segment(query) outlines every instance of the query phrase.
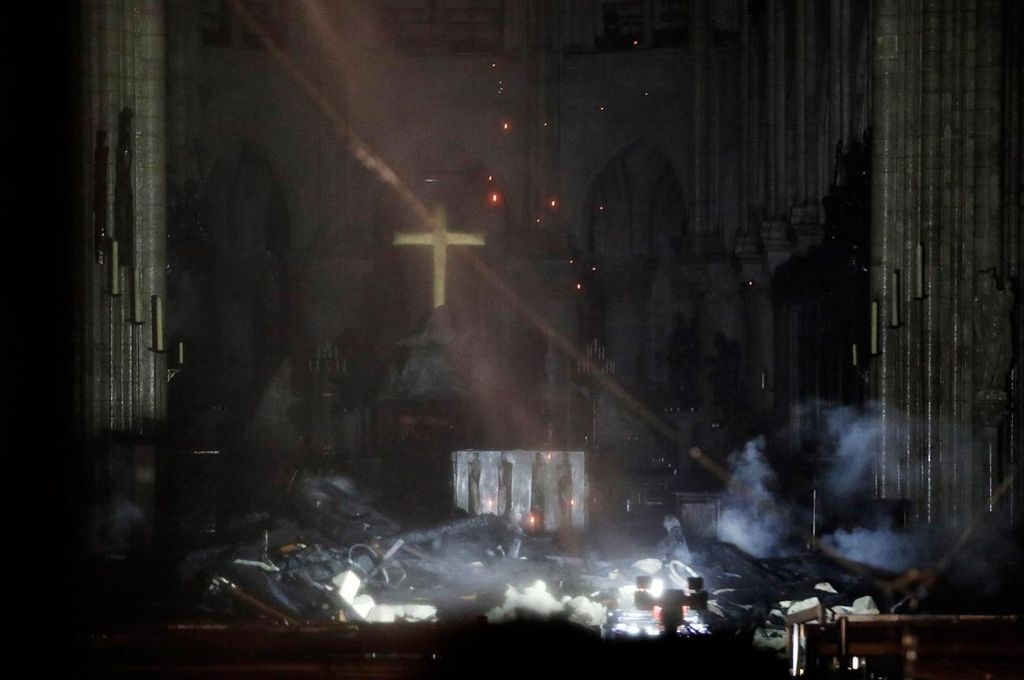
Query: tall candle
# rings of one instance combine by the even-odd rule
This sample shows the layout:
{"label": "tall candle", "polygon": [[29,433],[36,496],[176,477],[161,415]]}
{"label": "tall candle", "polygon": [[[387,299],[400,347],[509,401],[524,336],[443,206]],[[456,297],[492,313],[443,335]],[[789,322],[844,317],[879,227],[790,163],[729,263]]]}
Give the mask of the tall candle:
{"label": "tall candle", "polygon": [[151,306],[153,319],[152,324],[152,347],[154,351],[161,352],[165,351],[164,340],[164,328],[163,305],[161,297],[154,294],[151,298]]}
{"label": "tall candle", "polygon": [[857,368],[858,364],[858,346],[855,342],[852,345],[852,366]]}
{"label": "tall candle", "polygon": [[177,362],[179,366],[184,366],[184,342],[180,340],[177,344],[178,356],[178,360]]}
{"label": "tall candle", "polygon": [[121,294],[120,275],[119,246],[117,239],[111,239],[111,255],[109,264],[110,270],[110,291],[112,296],[118,296]]}

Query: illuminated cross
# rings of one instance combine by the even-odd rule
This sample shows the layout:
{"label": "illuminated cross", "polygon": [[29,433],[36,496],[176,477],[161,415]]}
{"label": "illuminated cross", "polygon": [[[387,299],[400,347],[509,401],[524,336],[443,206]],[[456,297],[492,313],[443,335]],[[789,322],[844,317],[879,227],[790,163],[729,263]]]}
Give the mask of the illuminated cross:
{"label": "illuminated cross", "polygon": [[434,228],[432,232],[410,233],[399,233],[395,235],[394,245],[428,245],[433,247],[433,307],[437,308],[445,305],[446,255],[446,248],[450,245],[484,246],[484,235],[453,232],[448,232],[447,227],[445,210],[443,206],[437,205],[434,212]]}

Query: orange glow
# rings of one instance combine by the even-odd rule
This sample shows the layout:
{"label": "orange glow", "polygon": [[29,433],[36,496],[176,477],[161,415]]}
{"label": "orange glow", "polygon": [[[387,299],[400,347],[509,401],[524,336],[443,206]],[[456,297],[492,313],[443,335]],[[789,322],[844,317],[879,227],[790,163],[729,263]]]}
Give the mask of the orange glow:
{"label": "orange glow", "polygon": [[499,203],[500,197],[498,193],[493,191],[490,195],[490,200],[492,204],[497,204]]}
{"label": "orange glow", "polygon": [[503,121],[502,124],[502,130],[505,131],[509,131],[510,127],[510,123],[507,121]]}
{"label": "orange glow", "polygon": [[555,199],[551,199],[553,200],[550,200],[550,207],[555,208],[557,205],[557,203]]}
{"label": "orange glow", "polygon": [[576,288],[577,290],[581,290],[582,288],[582,284],[579,282],[576,283]]}

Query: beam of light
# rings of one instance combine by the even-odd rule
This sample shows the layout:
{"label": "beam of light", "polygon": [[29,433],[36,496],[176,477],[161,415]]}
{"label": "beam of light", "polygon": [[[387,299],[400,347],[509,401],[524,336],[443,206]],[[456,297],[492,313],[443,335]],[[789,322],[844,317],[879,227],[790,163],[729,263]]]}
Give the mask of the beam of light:
{"label": "beam of light", "polygon": [[[394,191],[399,199],[408,206],[419,220],[434,229],[438,227],[432,214],[402,181],[391,167],[373,152],[370,148],[351,128],[347,120],[337,113],[311,80],[274,41],[243,5],[241,0],[228,0],[231,10],[281,67],[333,127],[339,141],[347,145],[355,158],[368,172]],[[986,515],[979,513],[945,555],[930,569],[923,571],[911,569],[897,579],[883,580],[874,575],[867,566],[849,559],[804,531],[805,537],[825,555],[845,568],[872,581],[889,592],[906,587],[916,588],[918,584],[937,578],[949,565],[954,554],[984,522]],[[593,364],[567,339],[530,306],[503,280],[469,249],[454,250],[454,256],[463,258],[480,274],[484,281],[503,297],[559,350],[575,361],[593,368]],[[672,442],[683,444],[679,433],[621,385],[610,374],[594,371],[593,376],[600,386],[660,435]],[[732,483],[727,470],[709,458],[696,446],[688,451],[692,459],[726,484]],[[993,505],[998,505],[1011,487],[1022,466],[1018,461],[993,494]],[[781,518],[785,515],[770,502],[761,502],[758,507]],[[735,491],[752,495],[753,491],[742,484],[732,484]],[[324,26],[328,25],[325,17],[319,13]]]}

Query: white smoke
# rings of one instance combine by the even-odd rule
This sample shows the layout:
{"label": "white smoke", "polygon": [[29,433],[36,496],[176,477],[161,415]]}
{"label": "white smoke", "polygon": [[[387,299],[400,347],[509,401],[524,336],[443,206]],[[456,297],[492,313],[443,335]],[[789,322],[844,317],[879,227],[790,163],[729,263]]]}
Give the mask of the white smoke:
{"label": "white smoke", "polygon": [[847,406],[829,409],[825,413],[827,439],[823,443],[824,453],[831,457],[831,463],[825,475],[825,486],[833,498],[844,500],[867,490],[871,481],[871,474],[875,453],[881,446],[883,427],[878,408],[872,405],[863,410]]}
{"label": "white smoke", "polygon": [[862,564],[893,571],[901,571],[924,565],[928,558],[925,537],[896,531],[888,527],[874,528],[857,528],[849,530],[839,530],[823,538],[823,542],[844,557]]}
{"label": "white smoke", "polygon": [[747,442],[743,449],[732,454],[729,459],[731,482],[723,502],[723,508],[718,525],[718,539],[731,543],[748,553],[757,557],[766,557],[778,554],[780,543],[785,536],[787,522],[780,515],[779,506],[770,489],[776,476],[764,457],[765,437],[759,436]]}

